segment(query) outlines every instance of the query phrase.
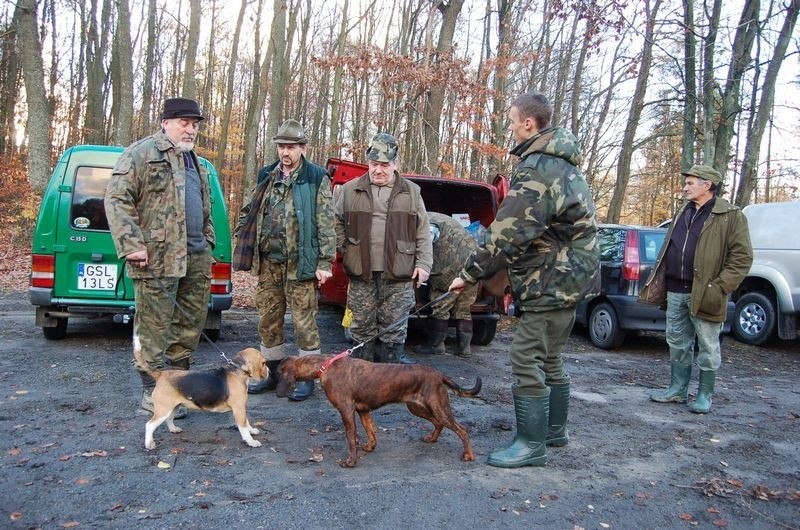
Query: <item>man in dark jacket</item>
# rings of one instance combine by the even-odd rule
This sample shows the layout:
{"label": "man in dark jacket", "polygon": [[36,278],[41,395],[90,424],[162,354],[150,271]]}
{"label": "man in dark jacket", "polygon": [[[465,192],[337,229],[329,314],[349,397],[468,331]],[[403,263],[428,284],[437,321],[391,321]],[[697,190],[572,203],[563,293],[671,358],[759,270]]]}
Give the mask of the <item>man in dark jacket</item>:
{"label": "man in dark jacket", "polygon": [[509,129],[518,145],[510,153],[522,159],[511,177],[511,187],[486,235],[486,247],[477,251],[467,262],[459,277],[452,281],[450,290],[457,291],[478,280],[490,278],[506,266],[514,297],[522,313],[510,351],[514,379],[513,392],[517,429],[514,441],[510,447],[490,454],[486,463],[493,466],[511,468],[529,465],[540,466],[547,462],[546,445],[563,446],[568,442],[566,427],[569,398],[569,377],[565,371],[561,353],[574,322],[576,304],[599,293],[600,282],[595,208],[588,185],[579,169],[582,159],[577,139],[568,131],[551,125],[552,106],[543,94],[531,93],[517,97],[511,104]]}
{"label": "man in dark jacket", "polygon": [[[249,393],[260,393],[276,389],[278,365],[287,353],[284,347],[284,317],[288,304],[291,313],[299,355],[320,354],[320,337],[316,321],[318,310],[316,289],[332,276],[331,267],[335,252],[335,237],[331,185],[327,170],[306,160],[307,140],[300,122],[290,119],[282,124],[273,138],[279,159],[269,166],[261,169],[250,201],[242,208],[233,258],[233,267],[237,270],[250,270],[258,279],[256,302],[259,313],[259,333],[261,340],[261,350],[270,370],[269,377],[248,387]],[[313,380],[298,383],[289,400],[302,401],[310,396],[314,387]]]}
{"label": "man in dark jacket", "polygon": [[671,384],[666,390],[652,393],[652,401],[686,403],[688,396],[688,389],[693,363],[695,339],[698,346],[699,389],[695,400],[689,407],[693,413],[706,413],[710,411],[716,376],[721,360],[719,335],[726,317],[728,298],[746,276],[753,259],[746,218],[740,210],[715,194],[722,183],[722,175],[712,167],[705,165],[696,165],[682,174],[684,178],[683,194],[687,201],[673,219],[657,262],[640,295],[640,302],[660,305],[667,313],[666,339],[670,349],[671,371]]}

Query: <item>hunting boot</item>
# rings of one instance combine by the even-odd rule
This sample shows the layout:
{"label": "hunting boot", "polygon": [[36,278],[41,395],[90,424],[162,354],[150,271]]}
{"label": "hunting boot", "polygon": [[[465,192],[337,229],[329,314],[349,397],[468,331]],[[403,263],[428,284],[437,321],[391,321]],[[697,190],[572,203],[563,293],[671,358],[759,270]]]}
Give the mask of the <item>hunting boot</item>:
{"label": "hunting boot", "polygon": [[250,394],[259,394],[275,390],[277,386],[279,378],[278,370],[281,360],[270,360],[265,362],[269,370],[269,374],[267,378],[248,384],[247,391]]}
{"label": "hunting boot", "polygon": [[700,414],[705,414],[710,411],[712,403],[712,396],[714,391],[716,371],[710,370],[709,371],[699,370],[699,383],[698,392],[694,402],[689,407],[692,412]]}
{"label": "hunting boot", "polygon": [[417,364],[417,362],[407,357],[405,350],[404,343],[384,343],[384,362],[403,364]]}
{"label": "hunting boot", "polygon": [[446,319],[432,319],[431,329],[428,338],[428,344],[415,346],[412,350],[416,353],[425,354],[445,354],[445,342],[447,334],[449,321]]}
{"label": "hunting boot", "polygon": [[352,357],[362,359],[371,362],[381,362],[376,359],[380,356],[377,353],[378,348],[376,345],[377,341],[371,340],[367,342],[362,344],[362,346],[352,351]]}
{"label": "hunting boot", "polygon": [[568,444],[567,423],[570,394],[570,383],[568,378],[565,382],[555,383],[550,384],[549,409],[548,432],[546,439],[546,446],[562,447]]}
{"label": "hunting boot", "polygon": [[516,468],[524,466],[542,466],[546,464],[547,458],[545,441],[548,431],[549,396],[530,395],[521,393],[515,388],[513,395],[517,427],[517,433],[512,445],[505,449],[490,453],[486,464],[496,467],[509,468]]}
{"label": "hunting boot", "polygon": [[[313,394],[315,384],[313,379],[306,381],[297,381],[294,391],[287,398],[292,401],[304,401]],[[314,350],[299,350],[299,356],[303,356],[315,354],[320,354],[320,349],[318,348]]]}
{"label": "hunting boot", "polygon": [[671,384],[667,389],[655,392],[650,395],[650,399],[657,402],[666,403],[672,402],[679,403],[686,403],[688,395],[688,387],[692,369],[692,365],[684,365],[673,362],[671,364]]}
{"label": "hunting boot", "polygon": [[139,372],[142,384],[142,394],[140,404],[141,409],[152,414],[154,411],[154,406],[152,394],[155,384],[155,380],[149,375],[143,372]]}
{"label": "hunting boot", "polygon": [[467,358],[471,357],[471,348],[470,346],[473,335],[473,323],[471,319],[462,319],[456,321],[457,339],[457,347],[455,353],[458,356]]}
{"label": "hunting boot", "polygon": [[[171,369],[180,370],[189,370],[190,364],[191,362],[190,357],[186,357],[175,361],[168,360],[168,364]],[[185,406],[181,404],[176,407],[173,418],[176,419],[180,419],[185,418],[187,414],[187,410]]]}

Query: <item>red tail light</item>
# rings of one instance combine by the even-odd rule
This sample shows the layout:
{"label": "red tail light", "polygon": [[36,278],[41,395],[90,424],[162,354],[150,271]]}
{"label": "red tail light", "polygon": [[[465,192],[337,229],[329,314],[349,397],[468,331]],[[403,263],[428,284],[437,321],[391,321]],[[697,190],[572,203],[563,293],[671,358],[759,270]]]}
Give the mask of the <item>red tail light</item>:
{"label": "red tail light", "polygon": [[54,288],[54,281],[55,259],[54,255],[42,255],[32,254],[32,263],[31,286],[33,287]]}
{"label": "red tail light", "polygon": [[212,263],[212,271],[210,289],[210,294],[228,294],[230,291],[231,269],[231,263]]}
{"label": "red tail light", "polygon": [[623,259],[622,272],[623,278],[627,280],[634,281],[640,279],[640,258],[639,251],[638,232],[634,230],[627,231]]}

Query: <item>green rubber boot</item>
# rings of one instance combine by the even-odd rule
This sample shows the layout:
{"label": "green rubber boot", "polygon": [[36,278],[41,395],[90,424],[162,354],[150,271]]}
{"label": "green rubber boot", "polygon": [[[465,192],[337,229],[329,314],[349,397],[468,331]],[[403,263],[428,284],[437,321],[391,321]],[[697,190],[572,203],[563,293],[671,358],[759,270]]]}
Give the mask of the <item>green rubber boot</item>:
{"label": "green rubber boot", "polygon": [[712,396],[714,392],[716,373],[715,371],[706,371],[700,370],[699,377],[699,383],[698,392],[694,402],[689,407],[692,412],[700,414],[704,414],[709,413],[712,405]]}
{"label": "green rubber boot", "polygon": [[686,403],[688,396],[688,387],[692,369],[692,365],[683,365],[673,362],[671,365],[671,384],[667,389],[655,392],[650,395],[650,399],[657,402],[666,403],[674,402],[677,403]]}
{"label": "green rubber boot", "polygon": [[546,439],[546,446],[561,447],[568,445],[567,421],[569,407],[570,391],[570,385],[569,380],[563,383],[557,383],[548,385],[551,390],[549,398],[549,409],[548,432]]}
{"label": "green rubber boot", "polygon": [[517,425],[517,432],[514,442],[508,448],[491,453],[487,460],[487,464],[494,467],[511,468],[516,468],[524,466],[542,466],[546,464],[547,458],[545,441],[548,429],[549,396],[521,395],[515,389],[514,396],[514,402]]}
{"label": "green rubber boot", "polygon": [[413,351],[416,353],[432,355],[435,354],[445,354],[445,341],[447,336],[449,321],[445,319],[433,319],[431,325],[431,329],[429,333],[429,339],[428,344],[413,347]]}

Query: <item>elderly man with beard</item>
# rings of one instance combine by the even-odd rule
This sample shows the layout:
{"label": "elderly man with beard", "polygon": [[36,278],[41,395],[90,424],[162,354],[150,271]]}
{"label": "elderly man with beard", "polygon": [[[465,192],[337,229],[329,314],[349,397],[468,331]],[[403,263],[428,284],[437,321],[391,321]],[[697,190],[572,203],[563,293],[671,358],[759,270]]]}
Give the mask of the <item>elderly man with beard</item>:
{"label": "elderly man with beard", "polygon": [[[120,157],[112,172],[105,198],[105,207],[111,233],[119,257],[127,260],[127,274],[133,279],[135,299],[134,333],[141,343],[142,355],[151,370],[161,370],[165,364],[174,369],[188,370],[207,315],[212,255],[215,237],[210,215],[210,192],[208,174],[193,150],[200,123],[204,118],[196,101],[184,98],[172,98],[164,101],[160,131],[129,146]],[[141,408],[153,412],[152,392],[155,382],[137,365],[143,385]],[[185,313],[176,307],[171,298],[175,299]]]}

